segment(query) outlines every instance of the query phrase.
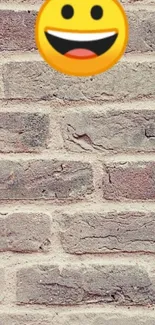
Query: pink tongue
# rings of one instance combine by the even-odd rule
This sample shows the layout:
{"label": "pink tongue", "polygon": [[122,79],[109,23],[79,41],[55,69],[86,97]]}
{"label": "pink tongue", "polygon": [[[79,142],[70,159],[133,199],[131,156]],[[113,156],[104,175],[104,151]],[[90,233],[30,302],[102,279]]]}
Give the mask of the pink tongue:
{"label": "pink tongue", "polygon": [[93,51],[86,49],[82,49],[78,48],[80,49],[75,49],[68,51],[65,55],[69,57],[80,58],[89,58],[97,56]]}

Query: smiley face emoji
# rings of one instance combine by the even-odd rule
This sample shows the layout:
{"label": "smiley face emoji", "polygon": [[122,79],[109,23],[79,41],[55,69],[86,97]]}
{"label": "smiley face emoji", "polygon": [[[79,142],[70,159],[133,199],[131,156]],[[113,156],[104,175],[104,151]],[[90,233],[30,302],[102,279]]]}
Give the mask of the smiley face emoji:
{"label": "smiley face emoji", "polygon": [[113,66],[121,57],[126,49],[128,38],[128,24],[126,15],[122,6],[117,0],[46,0],[41,8],[37,18],[35,33],[37,46],[44,60],[52,67],[59,71],[70,75],[81,76],[85,76],[94,75],[105,71]]}

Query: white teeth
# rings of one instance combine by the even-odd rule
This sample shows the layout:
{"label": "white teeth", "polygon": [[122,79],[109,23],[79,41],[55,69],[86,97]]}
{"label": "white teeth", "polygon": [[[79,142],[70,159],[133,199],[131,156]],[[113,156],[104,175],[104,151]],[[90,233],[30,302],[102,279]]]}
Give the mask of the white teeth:
{"label": "white teeth", "polygon": [[60,38],[72,41],[93,41],[102,39],[107,38],[116,34],[116,32],[110,32],[92,33],[79,33],[61,32],[49,30],[47,30],[47,33]]}

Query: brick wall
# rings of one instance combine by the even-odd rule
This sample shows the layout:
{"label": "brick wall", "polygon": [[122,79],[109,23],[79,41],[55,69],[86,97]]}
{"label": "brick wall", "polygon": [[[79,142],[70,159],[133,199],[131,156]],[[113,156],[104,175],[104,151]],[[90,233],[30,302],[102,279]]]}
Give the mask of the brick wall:
{"label": "brick wall", "polygon": [[51,69],[41,58],[36,49],[34,41],[34,23],[41,1],[33,0],[0,0],[0,193],[0,325],[136,325],[155,325],[155,319],[155,131],[155,0],[124,0],[130,23],[130,41],[124,58],[111,70],[98,76],[87,78],[73,78],[61,74]]}

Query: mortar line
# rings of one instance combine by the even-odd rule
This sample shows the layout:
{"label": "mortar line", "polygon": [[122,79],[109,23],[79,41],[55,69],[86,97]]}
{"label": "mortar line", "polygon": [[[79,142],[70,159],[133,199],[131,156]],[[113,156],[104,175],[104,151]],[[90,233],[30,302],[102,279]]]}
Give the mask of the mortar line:
{"label": "mortar line", "polygon": [[[118,266],[122,265],[123,266],[134,266],[146,269],[149,274],[154,273],[154,263],[155,253],[149,254],[144,252],[140,254],[141,253],[126,253],[116,252],[115,254],[111,253],[95,254],[86,254],[80,255],[72,254],[68,254],[64,251],[59,254],[57,249],[55,249],[55,252],[50,251],[45,253],[36,252],[30,253],[16,252],[0,252],[0,262],[1,268],[6,268],[7,266],[8,272],[13,272],[11,271],[17,272],[20,270],[25,268],[38,267],[38,265],[49,266],[58,266],[58,268],[63,269],[64,267],[79,268],[91,267],[100,266],[112,266],[110,265]],[[93,260],[91,259],[93,255]]]}
{"label": "mortar line", "polygon": [[[44,63],[44,61],[37,50],[32,50],[34,51],[25,51],[27,52],[20,51],[0,52],[0,65],[13,62],[33,62],[35,61]],[[154,62],[155,60],[155,51],[150,53],[146,52],[141,53],[135,52],[131,53],[127,53],[122,57],[121,61],[124,62]]]}
{"label": "mortar line", "polygon": [[[9,112],[12,113],[25,113],[23,114],[35,113],[49,115],[52,123],[53,116],[58,119],[57,121],[58,123],[63,116],[67,116],[71,112],[76,112],[78,107],[80,110],[80,114],[84,112],[92,112],[94,116],[103,113],[103,117],[106,112],[111,112],[112,109],[118,112],[134,111],[143,111],[141,112],[148,111],[154,112],[155,108],[155,100],[153,99],[147,100],[149,99],[139,100],[133,100],[129,102],[123,102],[125,103],[119,101],[102,103],[96,103],[81,101],[75,101],[77,102],[72,101],[72,103],[68,102],[64,100],[52,100],[52,99],[48,101],[44,100],[34,100],[26,99],[25,101],[21,101],[18,99],[6,100],[8,99],[0,99],[0,112],[5,114]],[[63,110],[65,106],[65,111]]]}
{"label": "mortar line", "polygon": [[119,153],[111,154],[107,153],[105,156],[105,152],[100,153],[94,152],[87,153],[83,152],[74,152],[61,149],[62,150],[56,150],[51,152],[49,149],[46,149],[41,152],[21,153],[0,153],[0,161],[11,161],[19,163],[17,162],[24,161],[22,162],[40,160],[47,161],[51,161],[51,162],[55,160],[60,161],[69,161],[73,162],[75,161],[79,162],[88,163],[92,165],[95,163],[110,164],[110,165],[114,163],[143,163],[145,166],[145,163],[150,162],[155,162],[155,154],[154,152],[142,153]]}
{"label": "mortar line", "polygon": [[[130,306],[130,311],[128,307],[129,306],[113,306],[115,305],[107,306],[108,305],[103,303],[102,306],[98,306],[95,304],[87,305],[87,304],[72,306],[46,306],[28,305],[22,306],[9,304],[8,307],[4,305],[0,305],[0,315],[6,314],[24,316],[25,313],[31,314],[35,316],[37,314],[42,316],[46,314],[47,316],[51,316],[51,311],[53,316],[58,312],[60,312],[60,317],[61,315],[67,316],[79,313],[80,314],[86,313],[91,314],[95,313],[96,314],[100,314],[109,316],[109,314],[114,316],[118,314],[125,316],[129,316],[129,318],[131,318],[135,316],[142,316],[138,314],[140,313],[144,316],[154,316],[155,318],[155,313],[154,306],[150,307],[146,306],[140,306],[138,305],[134,306]],[[131,316],[131,312],[133,313]]]}
{"label": "mortar line", "polygon": [[44,213],[50,216],[54,213],[54,214],[61,213],[67,213],[73,215],[79,212],[93,212],[91,213],[97,212],[104,213],[113,211],[120,212],[143,212],[147,213],[155,211],[155,202],[151,201],[150,202],[146,201],[132,202],[134,201],[123,201],[119,202],[109,201],[103,201],[99,200],[95,202],[94,201],[90,202],[83,201],[81,202],[73,202],[69,204],[65,201],[61,206],[58,201],[57,203],[53,202],[51,205],[51,202],[27,202],[27,201],[23,204],[17,201],[12,203],[13,202],[6,203],[4,202],[0,207],[0,215],[24,212],[27,213]]}

